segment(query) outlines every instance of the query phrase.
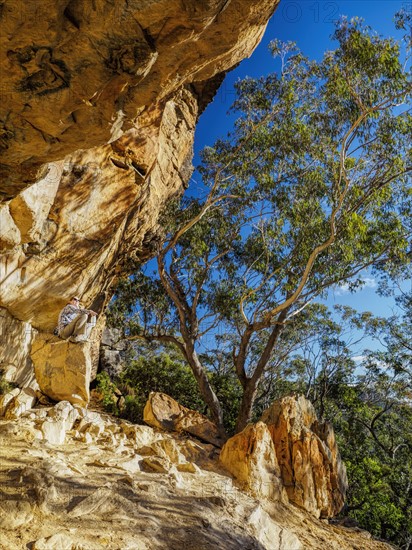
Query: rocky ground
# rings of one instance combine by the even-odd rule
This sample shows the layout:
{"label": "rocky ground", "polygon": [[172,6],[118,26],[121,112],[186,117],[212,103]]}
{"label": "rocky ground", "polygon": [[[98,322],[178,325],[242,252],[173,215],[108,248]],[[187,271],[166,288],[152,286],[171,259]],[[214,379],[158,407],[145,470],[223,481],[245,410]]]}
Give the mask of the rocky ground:
{"label": "rocky ground", "polygon": [[170,434],[145,426],[138,426],[102,413],[71,406],[68,402],[61,402],[53,407],[41,406],[25,413],[21,418],[0,420],[0,467],[1,489],[0,512],[0,548],[6,550],[32,549],[81,550],[109,549],[130,550],[174,549],[178,550],[235,549],[278,550],[331,549],[348,550],[389,549],[389,545],[373,540],[369,534],[358,529],[332,525],[328,520],[318,520],[294,506],[255,499],[237,488],[231,477],[218,462],[218,451],[215,447],[181,435]]}

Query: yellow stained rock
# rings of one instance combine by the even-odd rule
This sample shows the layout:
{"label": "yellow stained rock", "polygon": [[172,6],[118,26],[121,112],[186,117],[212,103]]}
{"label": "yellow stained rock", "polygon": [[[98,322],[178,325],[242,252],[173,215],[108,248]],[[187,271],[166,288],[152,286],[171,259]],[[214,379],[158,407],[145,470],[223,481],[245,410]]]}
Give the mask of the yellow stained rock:
{"label": "yellow stained rock", "polygon": [[274,500],[282,500],[287,501],[287,499],[280,476],[280,472],[273,443],[267,426],[261,421],[256,424],[249,424],[245,429],[228,440],[223,447],[220,454],[220,460],[223,465],[236,479],[244,490],[248,491],[258,498],[268,498]]}
{"label": "yellow stained rock", "polygon": [[89,391],[91,367],[90,342],[76,344],[61,339],[50,334],[38,333],[32,345],[31,358],[33,362],[36,378],[42,393],[56,401],[67,401],[74,405],[86,406],[89,400]]}

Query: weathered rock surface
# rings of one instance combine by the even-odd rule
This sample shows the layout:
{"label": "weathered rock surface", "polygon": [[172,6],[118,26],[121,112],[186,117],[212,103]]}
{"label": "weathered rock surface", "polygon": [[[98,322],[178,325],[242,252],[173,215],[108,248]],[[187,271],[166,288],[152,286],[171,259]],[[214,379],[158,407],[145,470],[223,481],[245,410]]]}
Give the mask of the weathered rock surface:
{"label": "weathered rock surface", "polygon": [[6,501],[8,500],[0,502],[0,529],[10,530],[14,530],[24,525],[27,525],[33,518],[33,512],[32,507],[28,502]]}
{"label": "weathered rock surface", "polygon": [[73,343],[61,339],[50,334],[39,333],[33,342],[31,352],[31,357],[34,367],[35,376],[40,388],[41,392],[56,401],[66,401],[83,406],[87,405],[89,401],[89,391],[91,371],[91,346],[90,342],[80,343]]}
{"label": "weathered rock surface", "polygon": [[[277,502],[261,502],[239,490],[221,468],[212,447],[175,434],[171,435],[146,426],[140,426],[62,402],[53,407],[31,409],[14,421],[0,420],[0,476],[3,494],[8,497],[0,502],[0,546],[5,549],[24,550],[31,548],[40,550],[85,549],[181,550],[185,548],[238,550],[243,547],[252,550],[354,550],[390,550],[388,545],[371,539],[368,533],[329,524],[315,518],[301,509]],[[67,422],[64,443],[45,438],[41,428],[52,421]],[[85,431],[90,436],[86,441],[79,429],[99,425],[100,430]]]}
{"label": "weathered rock surface", "polygon": [[[24,413],[29,410],[33,407],[37,400],[37,393],[35,388],[31,387],[28,387],[21,389],[8,401],[4,411],[5,418],[10,419],[15,419],[20,417]],[[13,394],[13,391],[9,393]]]}
{"label": "weathered rock surface", "polygon": [[[266,22],[276,5],[273,1],[217,1],[181,3],[175,0],[123,1],[113,3],[103,0],[91,4],[73,1],[63,3],[49,0],[45,2],[30,2],[16,1],[5,5],[2,14],[3,23],[1,64],[3,68],[2,107],[8,117],[3,119],[2,146],[5,151],[2,162],[13,170],[3,169],[12,181],[17,179],[21,186],[37,165],[61,158],[77,149],[97,146],[119,137],[120,132],[135,125],[136,118],[146,113],[148,107],[160,102],[188,83],[196,83],[201,87],[216,74],[232,67],[251,52],[261,38]],[[12,178],[12,172],[20,166],[18,177]],[[3,193],[10,192],[10,187],[3,187]],[[138,127],[145,126],[139,121]]]}
{"label": "weathered rock surface", "polygon": [[229,439],[224,445],[220,454],[220,460],[225,468],[233,475],[240,484],[242,488],[257,497],[287,502],[287,497],[283,485],[272,439],[266,424],[259,422],[255,424],[250,424],[240,433]]}
{"label": "weathered rock surface", "polygon": [[125,366],[126,362],[127,351],[129,347],[129,343],[123,338],[119,329],[111,328],[105,328],[103,332],[100,347],[100,370],[107,372],[112,379],[120,375]]}
{"label": "weathered rock surface", "polygon": [[13,371],[12,375],[8,376],[8,380],[13,381],[21,386],[28,386],[32,378],[32,367],[29,353],[34,333],[29,322],[22,322],[15,318],[4,308],[0,307],[0,370],[5,371]]}
{"label": "weathered rock surface", "polygon": [[346,469],[340,458],[333,430],[330,424],[319,424],[313,405],[301,395],[300,397],[286,397],[274,403],[262,416],[262,421],[266,423],[274,444],[283,483],[285,487],[290,501],[318,517],[334,517],[343,507],[347,485]]}
{"label": "weathered rock surface", "polygon": [[221,437],[217,428],[210,420],[200,413],[182,406],[169,396],[163,393],[157,392],[151,392],[144,409],[144,421],[151,426],[169,431],[186,432],[204,441],[212,444],[218,447],[222,446],[224,442]]}
{"label": "weathered rock surface", "polygon": [[18,388],[14,388],[6,393],[5,393],[0,396],[0,417],[5,415],[5,413],[8,407],[12,402],[13,399],[18,396],[22,389]]}

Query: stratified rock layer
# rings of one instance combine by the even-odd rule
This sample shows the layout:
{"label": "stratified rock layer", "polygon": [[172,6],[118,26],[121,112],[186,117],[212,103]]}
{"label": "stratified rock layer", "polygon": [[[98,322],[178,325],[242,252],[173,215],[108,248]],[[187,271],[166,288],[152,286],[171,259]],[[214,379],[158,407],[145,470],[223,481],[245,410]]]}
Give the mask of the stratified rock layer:
{"label": "stratified rock layer", "polygon": [[73,343],[58,338],[49,334],[38,334],[32,344],[31,357],[33,362],[35,375],[41,391],[50,398],[57,401],[65,401],[85,407],[89,401],[89,390],[91,371],[91,356],[90,343]]}
{"label": "stratified rock layer", "polygon": [[313,405],[301,395],[300,397],[286,397],[274,403],[262,416],[262,421],[266,423],[273,440],[282,479],[290,501],[318,517],[334,517],[343,507],[347,486],[346,468],[340,458],[332,426],[327,423],[319,423]]}

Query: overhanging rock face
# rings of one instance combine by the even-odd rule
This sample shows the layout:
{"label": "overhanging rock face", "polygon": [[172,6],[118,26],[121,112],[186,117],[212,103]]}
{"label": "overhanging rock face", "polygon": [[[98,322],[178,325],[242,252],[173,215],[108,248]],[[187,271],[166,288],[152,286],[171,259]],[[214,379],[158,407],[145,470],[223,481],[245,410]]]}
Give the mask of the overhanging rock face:
{"label": "overhanging rock face", "polygon": [[0,303],[13,317],[42,331],[51,331],[55,325],[58,313],[72,293],[80,293],[87,304],[103,310],[115,278],[126,271],[129,257],[144,260],[152,256],[159,236],[158,215],[170,198],[180,193],[190,177],[194,129],[199,112],[212,98],[227,71],[252,52],[262,37],[266,24],[276,5],[275,0],[146,0],[96,0],[92,2],[77,0],[6,1],[2,3],[0,135]]}

